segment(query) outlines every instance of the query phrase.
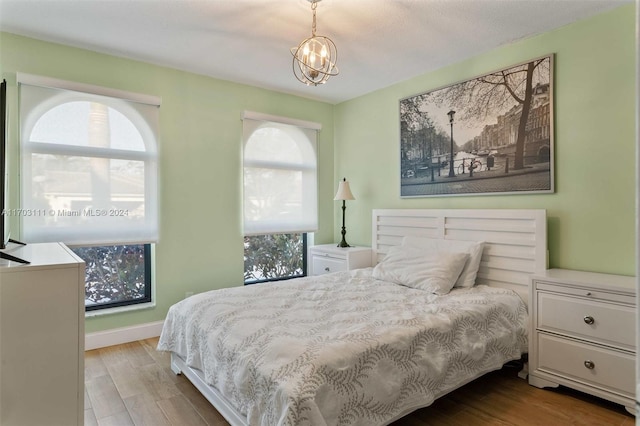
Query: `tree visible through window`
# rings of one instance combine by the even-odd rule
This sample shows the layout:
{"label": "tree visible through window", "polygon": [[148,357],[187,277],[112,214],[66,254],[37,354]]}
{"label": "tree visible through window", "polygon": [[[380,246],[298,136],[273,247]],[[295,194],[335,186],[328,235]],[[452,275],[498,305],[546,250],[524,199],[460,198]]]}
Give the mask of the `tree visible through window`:
{"label": "tree visible through window", "polygon": [[306,234],[268,234],[270,235],[244,236],[244,278],[245,284],[305,276],[306,266]]}
{"label": "tree visible through window", "polygon": [[85,261],[85,302],[86,310],[93,310],[108,307],[112,307],[138,303],[149,302],[151,298],[150,269],[150,245],[128,245],[88,247],[75,247],[71,249]]}

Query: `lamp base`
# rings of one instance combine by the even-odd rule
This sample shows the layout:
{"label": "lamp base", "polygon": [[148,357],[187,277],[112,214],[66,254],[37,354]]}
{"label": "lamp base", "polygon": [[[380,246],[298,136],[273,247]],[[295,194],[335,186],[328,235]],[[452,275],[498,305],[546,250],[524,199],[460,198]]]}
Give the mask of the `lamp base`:
{"label": "lamp base", "polygon": [[350,247],[350,246],[346,241],[345,237],[346,233],[346,228],[343,226],[341,231],[342,239],[338,245],[336,246],[338,247],[342,247],[342,248],[346,247]]}
{"label": "lamp base", "polygon": [[342,239],[340,243],[339,243],[337,247],[342,247],[342,248],[346,247],[350,247],[345,238],[346,233],[345,220],[345,213],[346,207],[345,200],[342,200],[342,226],[341,231]]}

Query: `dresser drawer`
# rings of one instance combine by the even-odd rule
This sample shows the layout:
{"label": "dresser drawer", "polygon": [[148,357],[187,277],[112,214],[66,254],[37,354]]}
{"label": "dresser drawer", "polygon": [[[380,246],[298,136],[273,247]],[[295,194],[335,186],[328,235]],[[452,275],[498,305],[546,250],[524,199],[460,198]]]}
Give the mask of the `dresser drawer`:
{"label": "dresser drawer", "polygon": [[557,283],[549,283],[538,281],[536,285],[537,290],[546,291],[557,293],[562,293],[567,295],[580,296],[595,300],[608,301],[635,305],[635,294],[623,294],[605,291],[601,289],[589,288],[583,287],[563,286]]}
{"label": "dresser drawer", "polygon": [[630,354],[607,349],[540,333],[538,337],[539,354],[538,365],[539,370],[583,383],[592,386],[601,388],[628,397],[634,398],[635,378],[635,356]]}
{"label": "dresser drawer", "polygon": [[585,299],[581,299],[543,292],[537,292],[537,324],[535,325],[538,329],[568,335],[633,351],[635,350],[635,307],[617,305]]}
{"label": "dresser drawer", "polygon": [[347,263],[345,259],[334,258],[326,256],[312,256],[312,262],[313,274],[318,275],[347,270]]}
{"label": "dresser drawer", "polygon": [[538,307],[536,327],[541,330],[564,334],[588,340],[620,347],[635,352],[635,327],[631,326],[635,323],[635,307],[616,305],[589,300],[579,299],[542,292],[538,292]]}

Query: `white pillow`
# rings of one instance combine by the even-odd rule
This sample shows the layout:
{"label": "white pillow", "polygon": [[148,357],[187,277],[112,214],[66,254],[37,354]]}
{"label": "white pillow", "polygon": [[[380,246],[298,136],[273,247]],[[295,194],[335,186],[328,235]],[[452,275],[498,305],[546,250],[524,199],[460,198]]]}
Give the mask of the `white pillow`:
{"label": "white pillow", "polygon": [[436,239],[421,237],[404,236],[402,245],[422,249],[429,252],[433,251],[442,252],[464,252],[469,254],[469,258],[454,286],[455,287],[472,287],[475,283],[483,251],[484,242],[455,240]]}
{"label": "white pillow", "polygon": [[392,246],[385,257],[373,270],[372,274],[374,278],[403,285],[441,295],[448,293],[456,281],[469,257],[469,253],[439,252],[426,252],[421,249],[413,247]]}

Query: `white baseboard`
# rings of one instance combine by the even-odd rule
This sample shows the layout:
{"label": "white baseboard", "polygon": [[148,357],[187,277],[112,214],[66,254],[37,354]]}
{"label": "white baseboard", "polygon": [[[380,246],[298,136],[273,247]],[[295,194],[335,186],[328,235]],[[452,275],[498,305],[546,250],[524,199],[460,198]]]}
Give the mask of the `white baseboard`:
{"label": "white baseboard", "polygon": [[127,343],[159,336],[161,332],[164,321],[158,321],[154,322],[125,327],[85,334],[85,351],[110,346]]}

